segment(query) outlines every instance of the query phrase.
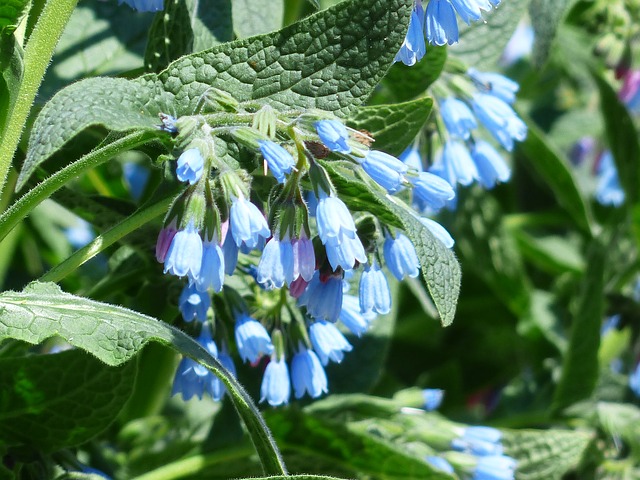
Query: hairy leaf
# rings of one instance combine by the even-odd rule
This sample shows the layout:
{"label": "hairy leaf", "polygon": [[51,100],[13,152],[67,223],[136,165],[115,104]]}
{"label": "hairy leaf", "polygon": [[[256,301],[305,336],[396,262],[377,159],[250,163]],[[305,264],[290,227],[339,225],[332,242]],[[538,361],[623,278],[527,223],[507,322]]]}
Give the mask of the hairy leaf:
{"label": "hairy leaf", "polygon": [[392,63],[406,33],[412,2],[408,0],[348,0],[274,33],[220,45],[209,50],[178,59],[158,75],[150,74],[131,81],[120,79],[91,79],[76,83],[57,94],[44,108],[34,124],[26,159],[17,184],[20,189],[37,166],[81,131],[92,125],[101,125],[111,130],[124,131],[134,128],[153,128],[160,112],[178,115],[192,114],[201,103],[202,97],[213,87],[229,92],[239,101],[266,101],[276,108],[319,108],[346,117],[366,99]]}
{"label": "hairy leaf", "polygon": [[244,38],[267,33],[280,29],[282,25],[284,14],[284,0],[232,0],[233,18],[233,30],[238,38]]}
{"label": "hairy leaf", "polygon": [[460,42],[451,48],[451,52],[458,58],[462,59],[469,66],[485,70],[495,69],[505,47],[522,17],[525,13],[530,0],[509,0],[502,3],[496,8],[484,15],[485,21],[472,24],[468,27],[464,26],[460,32]]}
{"label": "hairy leaf", "polygon": [[73,350],[56,354],[0,359],[0,382],[3,386],[3,394],[0,398],[0,439],[3,443],[23,445],[47,452],[51,452],[86,442],[105,429],[112,422],[131,394],[136,377],[136,363],[132,362],[116,367],[110,367],[78,350]]}
{"label": "hairy leaf", "polygon": [[155,319],[127,309],[63,293],[56,284],[31,283],[23,292],[3,292],[0,296],[0,340],[11,338],[35,344],[53,336],[59,336],[72,345],[90,353],[108,365],[117,366],[129,361],[150,341],[164,344],[197,361],[213,372],[225,383],[239,414],[252,435],[256,449],[267,474],[280,474],[285,470],[279,454],[264,424],[262,418],[251,411],[253,402],[235,378],[227,372],[221,364],[193,339],[176,328]]}
{"label": "hairy leaf", "polygon": [[578,431],[554,430],[541,431],[524,430],[510,432],[504,435],[503,442],[506,454],[518,459],[517,478],[524,480],[561,480],[565,474],[577,467],[595,434]]}
{"label": "hairy leaf", "polygon": [[535,40],[532,57],[534,65],[542,68],[548,57],[559,26],[566,14],[578,0],[531,0],[529,7],[529,12],[533,29],[535,33]]}
{"label": "hairy leaf", "polygon": [[369,106],[359,107],[347,120],[348,125],[354,128],[368,131],[375,141],[371,147],[377,150],[381,150],[392,155],[398,156],[408,147],[427,121],[432,109],[433,101],[430,97],[398,104]]}

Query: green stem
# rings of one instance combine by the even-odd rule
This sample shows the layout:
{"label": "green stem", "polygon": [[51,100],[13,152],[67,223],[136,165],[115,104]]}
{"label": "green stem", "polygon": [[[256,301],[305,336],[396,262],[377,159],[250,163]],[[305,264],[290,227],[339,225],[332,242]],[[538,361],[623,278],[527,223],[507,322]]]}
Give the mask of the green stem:
{"label": "green stem", "polygon": [[149,131],[143,131],[130,134],[91,152],[75,162],[60,170],[36,186],[20,198],[5,212],[0,217],[0,241],[23,219],[40,203],[71,180],[82,174],[87,170],[95,167],[107,161],[117,154],[136,147],[145,143],[157,136],[157,132]]}
{"label": "green stem", "polygon": [[198,475],[206,468],[217,464],[223,462],[238,460],[250,456],[252,453],[251,449],[243,447],[236,449],[197,455],[182,459],[163,466],[135,478],[132,480],[171,480]]}
{"label": "green stem", "polygon": [[16,101],[7,117],[6,128],[0,148],[0,195],[1,195],[12,160],[34,100],[47,68],[51,60],[56,45],[76,5],[78,0],[48,0],[29,39],[25,49],[24,60],[24,75],[17,94]]}
{"label": "green stem", "polygon": [[61,263],[54,267],[41,277],[39,281],[44,282],[58,282],[99,253],[138,228],[159,216],[165,214],[170,205],[174,201],[173,197],[169,197],[140,210],[95,238],[92,242],[75,252]]}

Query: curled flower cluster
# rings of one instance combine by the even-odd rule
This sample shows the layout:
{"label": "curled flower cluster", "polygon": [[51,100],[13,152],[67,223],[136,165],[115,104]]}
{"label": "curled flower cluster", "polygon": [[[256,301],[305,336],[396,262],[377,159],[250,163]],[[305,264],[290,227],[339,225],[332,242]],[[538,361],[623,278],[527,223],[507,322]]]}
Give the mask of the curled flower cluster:
{"label": "curled flower cluster", "polygon": [[[449,183],[428,172],[419,172],[396,157],[369,148],[359,132],[351,131],[339,120],[305,115],[291,119],[267,107],[258,111],[251,126],[218,127],[203,116],[175,119],[163,114],[161,129],[174,135],[181,150],[176,161],[175,178],[185,184],[185,190],[172,205],[156,243],[156,259],[164,264],[164,272],[188,280],[177,303],[185,323],[197,322],[210,336],[197,339],[215,356],[218,351],[215,345],[234,345],[242,361],[264,367],[260,399],[272,406],[287,404],[292,394],[298,399],[305,395],[315,398],[329,391],[324,367],[330,362],[340,363],[352,347],[344,332],[362,336],[376,315],[385,315],[391,311],[391,296],[384,266],[398,279],[418,276],[420,265],[415,246],[404,232],[369,217],[374,229],[360,227],[367,218],[353,215],[332,180],[334,161],[351,164],[351,173],[370,188],[380,189],[380,194],[396,194],[409,190],[433,205],[443,205],[456,195]],[[268,203],[263,202],[252,187],[254,162],[241,169],[216,156],[215,135],[229,136],[264,166],[264,182],[272,181]],[[173,393],[182,392],[185,399],[208,391],[214,399],[221,397],[220,389],[202,385],[203,370],[195,368],[190,360],[183,360],[176,376]],[[225,284],[228,277],[239,272],[250,280],[249,288],[257,287],[263,301],[256,300],[253,311],[243,296]],[[232,342],[227,341],[223,315],[209,313],[215,305],[210,296],[224,291],[220,299],[232,313],[235,334]],[[417,216],[438,241],[450,248],[454,241],[442,226],[430,219]],[[348,280],[357,282],[357,292],[350,294]]]}

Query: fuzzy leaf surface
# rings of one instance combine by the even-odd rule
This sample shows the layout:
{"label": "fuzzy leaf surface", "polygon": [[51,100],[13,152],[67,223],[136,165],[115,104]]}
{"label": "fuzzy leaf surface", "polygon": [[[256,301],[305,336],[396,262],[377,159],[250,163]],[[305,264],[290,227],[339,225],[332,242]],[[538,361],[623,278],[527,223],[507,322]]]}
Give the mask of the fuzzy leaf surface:
{"label": "fuzzy leaf surface", "polygon": [[23,445],[47,452],[51,452],[86,442],[109,426],[122,408],[131,394],[135,380],[137,368],[136,363],[132,362],[116,367],[110,367],[81,351],[73,350],[56,354],[0,359],[0,382],[3,386],[3,394],[0,398],[0,438],[2,443]]}

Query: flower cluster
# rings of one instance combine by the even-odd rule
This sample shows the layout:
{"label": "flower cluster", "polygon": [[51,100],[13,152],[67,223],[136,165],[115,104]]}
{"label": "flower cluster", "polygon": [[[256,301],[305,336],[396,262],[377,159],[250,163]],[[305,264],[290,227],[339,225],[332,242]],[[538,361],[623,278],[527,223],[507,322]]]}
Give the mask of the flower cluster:
{"label": "flower cluster", "polygon": [[[180,149],[175,168],[176,180],[185,184],[185,190],[172,205],[156,243],[156,259],[164,265],[164,272],[188,280],[177,302],[184,322],[201,324],[200,343],[213,355],[221,358],[215,345],[234,345],[242,361],[264,368],[260,399],[273,406],[289,403],[292,391],[296,399],[306,395],[315,398],[329,391],[324,367],[331,362],[339,363],[353,347],[344,334],[362,335],[377,315],[385,315],[391,311],[391,295],[384,267],[399,280],[418,276],[420,265],[416,249],[406,233],[369,217],[354,217],[332,181],[334,161],[350,164],[351,175],[367,188],[380,189],[380,195],[410,192],[432,205],[443,205],[455,196],[452,186],[436,175],[419,171],[387,153],[370,149],[362,133],[352,131],[337,119],[302,114],[292,119],[267,107],[255,112],[251,125],[215,126],[215,119],[202,116],[173,119],[163,114],[161,129],[173,134]],[[251,182],[258,174],[252,161],[239,169],[216,155],[216,139],[218,135],[236,142],[264,167],[264,182],[271,185],[268,202],[263,201]],[[181,392],[185,399],[207,392],[217,400],[224,390],[212,383],[205,371],[186,358],[179,367],[173,393]],[[250,281],[247,287],[254,290],[261,300],[249,301],[228,285],[227,277],[239,273]],[[446,230],[434,220],[412,213],[445,247],[453,247],[453,240]],[[228,306],[235,334],[232,343],[225,336],[224,316],[216,310],[211,295],[220,294],[220,301]],[[350,293],[350,284],[357,284],[357,292]]]}
{"label": "flower cluster", "polygon": [[468,24],[482,19],[482,11],[488,11],[499,4],[501,0],[428,0],[425,11],[420,0],[415,0],[407,35],[395,60],[400,61],[409,66],[415,65],[426,53],[426,43],[439,46],[446,45],[451,45],[458,42],[459,36],[457,17]]}

